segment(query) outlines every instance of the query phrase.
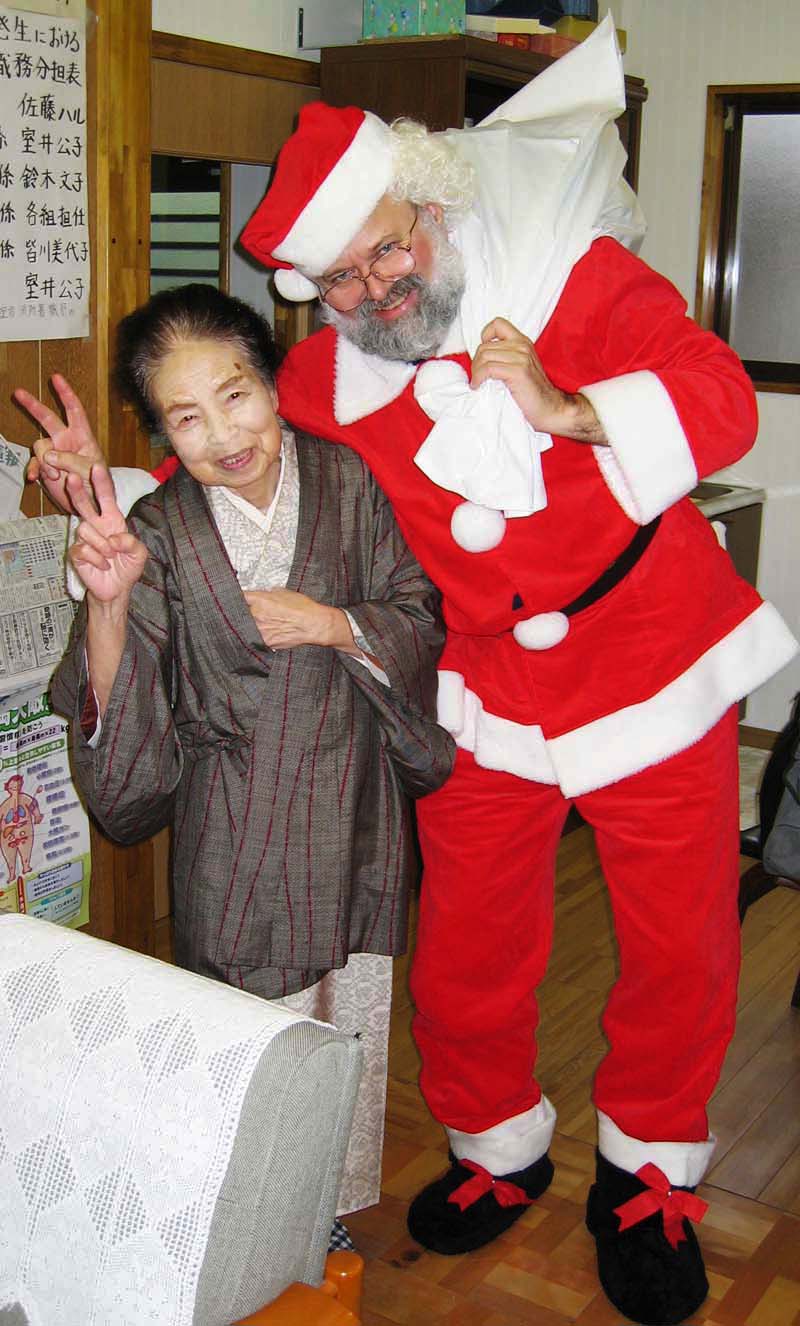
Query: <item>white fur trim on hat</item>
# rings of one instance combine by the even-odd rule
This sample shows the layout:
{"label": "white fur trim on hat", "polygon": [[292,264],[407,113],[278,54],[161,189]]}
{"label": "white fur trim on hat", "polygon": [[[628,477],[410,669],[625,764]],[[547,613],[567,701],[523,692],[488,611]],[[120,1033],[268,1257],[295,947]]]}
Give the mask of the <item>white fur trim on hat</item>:
{"label": "white fur trim on hat", "polygon": [[387,190],[393,178],[393,154],[391,134],[388,126],[374,114],[365,111],[363,123],[340,158],[295,220],[290,230],[272,253],[275,258],[316,273],[322,273],[352,241]]}
{"label": "white fur trim on hat", "polygon": [[569,632],[569,619],[563,612],[556,611],[547,613],[538,614],[526,620],[517,622],[513,629],[514,638],[521,647],[527,650],[536,651],[550,649],[562,641]]}
{"label": "white fur trim on hat", "polygon": [[502,540],[505,534],[506,521],[502,512],[470,502],[464,502],[454,509],[451,519],[451,533],[455,543],[468,552],[475,553],[487,551],[497,546]]}
{"label": "white fur trim on hat", "polygon": [[295,302],[302,302],[310,300],[319,295],[318,287],[300,272],[294,269],[279,268],[274,271],[275,286],[279,294],[285,299]]}

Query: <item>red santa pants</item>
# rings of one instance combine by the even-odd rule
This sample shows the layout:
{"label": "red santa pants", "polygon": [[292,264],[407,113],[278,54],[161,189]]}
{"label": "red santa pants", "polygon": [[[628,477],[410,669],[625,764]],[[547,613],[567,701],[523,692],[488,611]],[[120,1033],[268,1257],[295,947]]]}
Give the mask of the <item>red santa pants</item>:
{"label": "red santa pants", "polygon": [[[738,788],[737,715],[733,709],[694,746],[634,776],[576,799],[578,809],[593,828],[610,895],[619,950],[619,974],[601,1021],[610,1047],[595,1076],[594,1103],[628,1136],[646,1141],[705,1141],[709,1134],[706,1111],[734,1025],[740,949],[738,915]],[[433,1115],[448,1127],[472,1133],[481,1132],[536,1105],[542,1093],[535,1079],[537,1007],[535,991],[545,971],[551,941],[555,852],[569,804],[558,789],[478,767],[470,754],[459,750],[455,772],[441,790],[419,802],[419,827],[425,870],[411,989],[417,1008],[413,1031],[422,1057],[421,1088]]]}

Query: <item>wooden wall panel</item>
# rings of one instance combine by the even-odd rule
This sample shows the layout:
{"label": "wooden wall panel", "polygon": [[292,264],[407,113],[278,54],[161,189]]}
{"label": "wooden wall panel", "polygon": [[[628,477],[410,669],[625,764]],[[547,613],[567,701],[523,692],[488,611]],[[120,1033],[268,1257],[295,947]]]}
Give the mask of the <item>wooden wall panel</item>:
{"label": "wooden wall panel", "polygon": [[313,87],[319,87],[319,66],[317,62],[269,52],[198,39],[161,31],[153,31],[151,49],[154,58],[184,64],[246,74],[255,77],[284,82],[303,84]]}
{"label": "wooden wall panel", "polygon": [[431,129],[462,127],[466,112],[466,43],[454,39],[414,43],[398,51],[392,48],[392,43],[327,49],[323,51],[321,61],[321,83],[323,98],[334,105],[356,104],[379,115],[387,121],[403,116],[421,120]]}
{"label": "wooden wall panel", "polygon": [[[150,166],[150,97],[147,77],[151,32],[151,0],[99,0],[95,48],[96,144],[96,187],[94,209],[97,272],[93,370],[95,374],[98,434],[111,464],[130,465],[146,463],[147,449],[131,411],[124,408],[108,382],[114,334],[120,318],[147,298],[149,291]],[[109,933],[118,942],[145,952],[154,952],[153,850],[151,841],[127,849],[112,845],[95,833],[95,877],[100,896],[95,899],[91,928],[95,934]]]}
{"label": "wooden wall panel", "polygon": [[[26,444],[37,436],[36,426],[10,401],[10,390],[21,385],[56,406],[47,382],[54,371],[64,372],[82,398],[98,438],[112,463],[134,465],[142,452],[131,415],[124,414],[109,388],[110,349],[117,320],[147,296],[149,279],[149,222],[150,166],[149,86],[140,71],[148,68],[151,31],[150,0],[95,0],[93,28],[87,50],[88,193],[92,260],[89,336],[81,338],[0,345],[0,430],[12,440]],[[150,843],[127,849],[113,845],[92,828],[91,933],[141,950],[153,952],[153,869]],[[38,488],[29,487],[22,507],[29,516],[53,510]]]}
{"label": "wooden wall panel", "polygon": [[319,89],[315,86],[153,58],[152,63],[152,103],[153,151],[157,152],[255,164],[273,163],[280,147],[295,125],[297,113],[304,104],[319,98]]}
{"label": "wooden wall panel", "polygon": [[[11,392],[18,386],[24,386],[33,391],[38,391],[40,380],[40,347],[39,342],[0,342],[0,432],[10,441],[23,445],[31,445],[38,435],[37,426],[15,406],[11,398]],[[38,486],[28,485],[23,495],[22,510],[27,517],[43,514],[43,502]]]}
{"label": "wooden wall panel", "polygon": [[99,42],[98,63],[104,66],[98,77],[98,189],[97,210],[98,232],[98,304],[97,311],[98,351],[96,363],[102,409],[97,418],[110,462],[121,466],[147,462],[147,440],[140,436],[132,413],[123,407],[108,382],[115,329],[121,317],[147,299],[149,292],[151,99],[146,75],[151,37],[151,7],[148,0],[105,0],[109,18],[103,42]]}

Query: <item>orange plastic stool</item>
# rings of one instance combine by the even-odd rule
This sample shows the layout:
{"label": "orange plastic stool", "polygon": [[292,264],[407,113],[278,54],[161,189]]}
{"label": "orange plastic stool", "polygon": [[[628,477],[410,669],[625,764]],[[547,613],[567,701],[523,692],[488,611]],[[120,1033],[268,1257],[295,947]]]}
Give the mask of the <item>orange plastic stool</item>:
{"label": "orange plastic stool", "polygon": [[350,1252],[333,1252],[326,1259],[325,1278],[319,1289],[299,1282],[291,1285],[272,1303],[237,1323],[233,1326],[358,1326],[363,1278],[364,1263],[360,1255]]}
{"label": "orange plastic stool", "polygon": [[337,1251],[329,1254],[326,1259],[325,1276],[322,1287],[327,1292],[332,1293],[341,1305],[349,1310],[356,1318],[360,1318],[364,1265],[363,1259],[356,1253],[351,1251]]}

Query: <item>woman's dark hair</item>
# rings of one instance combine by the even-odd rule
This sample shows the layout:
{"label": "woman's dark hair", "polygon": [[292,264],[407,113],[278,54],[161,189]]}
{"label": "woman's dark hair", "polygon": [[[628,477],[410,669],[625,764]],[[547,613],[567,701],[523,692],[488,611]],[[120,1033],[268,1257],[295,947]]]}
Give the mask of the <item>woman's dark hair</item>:
{"label": "woman's dark hair", "polygon": [[157,292],[145,304],[124,318],[119,325],[116,344],[115,379],[122,396],[135,407],[145,427],[151,432],[163,427],[152,397],[152,381],[164,358],[177,344],[190,340],[205,339],[230,343],[238,347],[250,366],[267,385],[272,387],[281,355],[276,346],[269,323],[249,305],[206,284],[193,283]]}

